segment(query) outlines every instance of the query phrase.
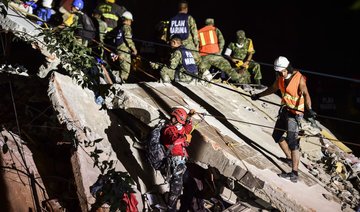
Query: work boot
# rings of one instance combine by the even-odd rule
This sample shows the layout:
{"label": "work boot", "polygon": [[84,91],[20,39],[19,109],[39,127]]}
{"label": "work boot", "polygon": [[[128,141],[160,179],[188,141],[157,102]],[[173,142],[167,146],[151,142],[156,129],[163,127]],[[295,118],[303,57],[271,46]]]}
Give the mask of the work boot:
{"label": "work boot", "polygon": [[289,180],[294,183],[297,183],[298,179],[298,175],[297,175],[293,172],[288,172],[290,173],[285,173],[279,174],[279,177],[281,177]]}

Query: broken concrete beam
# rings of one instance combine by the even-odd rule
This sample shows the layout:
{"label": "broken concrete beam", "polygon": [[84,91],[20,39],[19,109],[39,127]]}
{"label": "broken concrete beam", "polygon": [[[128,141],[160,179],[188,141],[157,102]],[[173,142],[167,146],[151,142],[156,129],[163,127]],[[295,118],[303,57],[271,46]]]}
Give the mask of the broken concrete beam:
{"label": "broken concrete beam", "polygon": [[[143,83],[136,85],[121,85],[121,99],[128,99],[116,104],[122,108],[136,108],[148,105],[159,108],[158,111],[164,111],[164,115],[168,117],[172,107],[183,107],[188,110],[193,107],[197,112],[206,114],[205,119],[193,133],[192,143],[188,149],[192,161],[214,167],[227,177],[232,177],[255,194],[277,208],[289,211],[302,211],[327,209],[333,211],[340,209],[340,203],[330,202],[323,198],[322,193],[328,193],[324,188],[317,184],[316,180],[307,175],[307,170],[303,167],[299,167],[304,170],[300,172],[300,183],[294,184],[278,177],[277,174],[285,170],[274,155],[282,156],[281,150],[271,137],[271,133],[265,128],[251,125],[248,120],[255,124],[273,126],[275,122],[268,117],[276,117],[277,112],[276,108],[260,105],[256,107],[245,97],[217,87],[208,88],[195,85],[169,84]],[[275,102],[279,98],[269,96],[270,100]],[[297,198],[300,193],[306,198]],[[157,116],[147,115],[157,120]],[[292,191],[283,187],[292,187]],[[195,116],[195,123],[200,120]],[[317,191],[312,190],[315,186]]]}

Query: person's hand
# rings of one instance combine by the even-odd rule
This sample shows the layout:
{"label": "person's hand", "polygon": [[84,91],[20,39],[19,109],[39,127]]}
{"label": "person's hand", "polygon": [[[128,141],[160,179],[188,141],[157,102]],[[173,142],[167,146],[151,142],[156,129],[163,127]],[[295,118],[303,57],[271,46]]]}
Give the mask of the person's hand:
{"label": "person's hand", "polygon": [[188,116],[193,116],[196,112],[194,109],[190,109],[189,113],[188,111]]}
{"label": "person's hand", "polygon": [[316,112],[311,109],[309,109],[308,112],[309,117],[312,118],[316,118],[317,114]]}
{"label": "person's hand", "polygon": [[185,134],[186,138],[186,142],[189,143],[191,142],[192,136],[191,134]]}
{"label": "person's hand", "polygon": [[112,62],[113,61],[115,61],[119,59],[119,56],[117,54],[111,53]]}
{"label": "person's hand", "polygon": [[159,68],[159,64],[158,64],[154,62],[149,62],[150,67],[153,69],[158,69]]}
{"label": "person's hand", "polygon": [[137,51],[134,47],[134,49],[132,49],[132,55],[137,55]]}
{"label": "person's hand", "polygon": [[251,97],[252,100],[255,101],[259,99],[260,98],[259,94],[252,94]]}

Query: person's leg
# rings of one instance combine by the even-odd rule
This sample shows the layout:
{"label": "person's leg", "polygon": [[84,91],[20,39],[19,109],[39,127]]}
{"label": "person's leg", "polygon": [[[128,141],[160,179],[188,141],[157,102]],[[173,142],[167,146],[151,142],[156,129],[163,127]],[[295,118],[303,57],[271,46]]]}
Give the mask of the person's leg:
{"label": "person's leg", "polygon": [[119,59],[120,63],[120,68],[121,66],[120,72],[121,70],[121,75],[120,75],[122,80],[125,81],[127,80],[130,74],[131,66],[131,55],[127,53],[120,53],[121,57],[120,58],[122,59]]}
{"label": "person's leg", "polygon": [[186,168],[185,161],[181,160],[178,160],[177,157],[173,157],[171,162],[172,164],[173,171],[172,172],[172,176],[169,183],[170,183],[170,188],[168,201],[167,203],[168,207],[168,211],[175,211],[176,209],[176,204],[177,200],[181,193],[183,186],[183,176],[186,170]]}
{"label": "person's leg", "polygon": [[292,153],[290,149],[289,148],[288,144],[286,140],[282,138],[283,139],[279,139],[282,141],[278,142],[278,143],[280,147],[284,153],[287,159],[291,159],[292,157]]}
{"label": "person's leg", "polygon": [[259,64],[253,61],[251,61],[249,66],[249,70],[251,70],[251,73],[253,76],[255,83],[260,85],[261,83],[262,76],[260,66]]}
{"label": "person's leg", "polygon": [[275,142],[279,144],[280,147],[284,153],[287,159],[291,159],[291,152],[290,150],[287,142],[283,136],[284,133],[287,129],[287,122],[286,117],[287,119],[287,113],[286,109],[282,109],[282,110],[279,115],[279,117],[276,122],[272,136]]}
{"label": "person's leg", "polygon": [[166,66],[165,66],[161,68],[160,73],[161,78],[162,82],[167,83],[172,81],[173,79],[174,81],[175,75],[175,70],[167,68]]}

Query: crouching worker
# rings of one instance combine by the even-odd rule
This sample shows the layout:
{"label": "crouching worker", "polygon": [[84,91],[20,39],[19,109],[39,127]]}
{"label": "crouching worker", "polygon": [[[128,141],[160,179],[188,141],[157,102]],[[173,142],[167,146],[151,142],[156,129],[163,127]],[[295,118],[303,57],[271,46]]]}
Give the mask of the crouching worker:
{"label": "crouching worker", "polygon": [[177,35],[173,35],[170,39],[170,45],[172,50],[169,63],[166,65],[160,65],[156,63],[150,62],[151,68],[156,69],[160,69],[160,73],[162,82],[180,81],[181,82],[191,82],[194,78],[190,75],[196,75],[197,77],[198,72],[198,68],[195,62],[194,56],[191,51],[185,48],[182,44],[181,38]]}
{"label": "crouching worker", "polygon": [[190,144],[191,140],[192,123],[191,118],[195,111],[191,109],[188,115],[185,110],[181,108],[176,108],[172,111],[171,116],[170,123],[166,125],[163,129],[160,139],[162,143],[169,152],[170,150],[170,167],[171,177],[169,182],[170,186],[169,196],[167,200],[168,211],[176,211],[176,203],[178,198],[181,194],[182,189],[183,185],[183,176],[185,172],[186,168],[186,162],[188,155],[186,148]]}

